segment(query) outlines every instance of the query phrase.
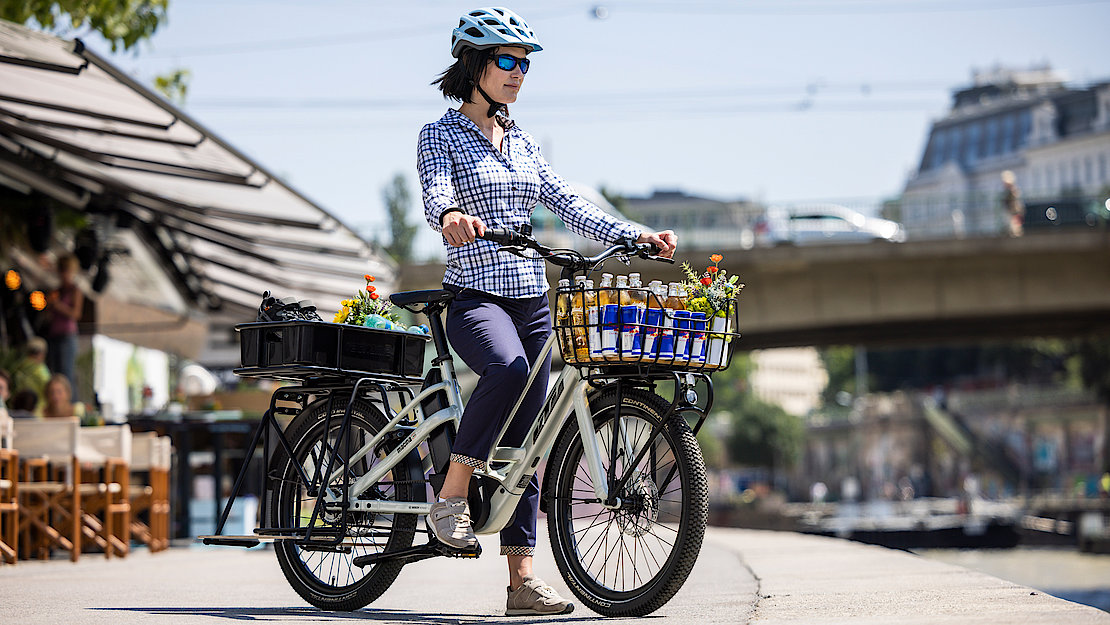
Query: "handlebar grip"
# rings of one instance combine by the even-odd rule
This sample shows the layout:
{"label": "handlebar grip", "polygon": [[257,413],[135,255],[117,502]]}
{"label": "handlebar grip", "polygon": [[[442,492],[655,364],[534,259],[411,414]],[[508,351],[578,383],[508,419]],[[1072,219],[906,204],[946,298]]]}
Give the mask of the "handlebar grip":
{"label": "handlebar grip", "polygon": [[519,238],[519,234],[504,228],[486,228],[484,234],[478,237],[501,245],[516,245]]}

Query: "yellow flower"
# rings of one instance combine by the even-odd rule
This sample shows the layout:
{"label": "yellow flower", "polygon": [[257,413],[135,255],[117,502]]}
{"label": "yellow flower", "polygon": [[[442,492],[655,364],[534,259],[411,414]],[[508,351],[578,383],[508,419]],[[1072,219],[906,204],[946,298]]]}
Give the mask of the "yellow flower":
{"label": "yellow flower", "polygon": [[345,322],[349,314],[350,310],[346,305],[339,310],[333,319],[333,323],[341,323]]}

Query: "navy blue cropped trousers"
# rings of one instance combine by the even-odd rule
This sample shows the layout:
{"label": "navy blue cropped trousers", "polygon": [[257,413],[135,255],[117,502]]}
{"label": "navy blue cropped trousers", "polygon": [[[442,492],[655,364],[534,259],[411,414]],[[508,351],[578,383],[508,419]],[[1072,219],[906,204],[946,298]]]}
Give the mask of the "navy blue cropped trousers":
{"label": "navy blue cropped trousers", "polygon": [[[451,347],[480,379],[465,407],[450,459],[483,470],[494,440],[526,385],[530,364],[535,361],[552,330],[548,297],[522,298],[505,298],[474,289],[443,285],[456,294],[447,311],[446,328]],[[520,500],[513,518],[500,534],[502,555],[533,555],[535,548],[539,493],[538,477],[534,475]],[[550,352],[541,365],[541,370],[506,433],[502,446],[520,446],[541,407],[547,391],[550,363]]]}

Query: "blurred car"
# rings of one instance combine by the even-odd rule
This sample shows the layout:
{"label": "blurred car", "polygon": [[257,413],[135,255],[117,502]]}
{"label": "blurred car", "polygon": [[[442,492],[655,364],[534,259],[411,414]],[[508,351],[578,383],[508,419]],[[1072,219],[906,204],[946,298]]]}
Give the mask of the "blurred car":
{"label": "blurred car", "polygon": [[905,230],[901,224],[887,219],[867,216],[857,211],[836,204],[820,204],[785,208],[772,206],[754,228],[757,243],[763,245],[793,244],[798,245],[811,245],[853,243],[860,243],[878,240],[901,242],[906,240]]}

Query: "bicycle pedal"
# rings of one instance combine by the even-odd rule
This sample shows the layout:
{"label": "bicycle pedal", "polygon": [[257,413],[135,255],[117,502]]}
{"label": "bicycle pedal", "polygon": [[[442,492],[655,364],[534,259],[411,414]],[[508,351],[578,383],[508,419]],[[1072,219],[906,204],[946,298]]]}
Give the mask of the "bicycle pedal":
{"label": "bicycle pedal", "polygon": [[435,545],[436,551],[442,555],[448,557],[456,558],[475,559],[481,556],[482,549],[480,544],[470,549],[459,549],[440,543]]}

